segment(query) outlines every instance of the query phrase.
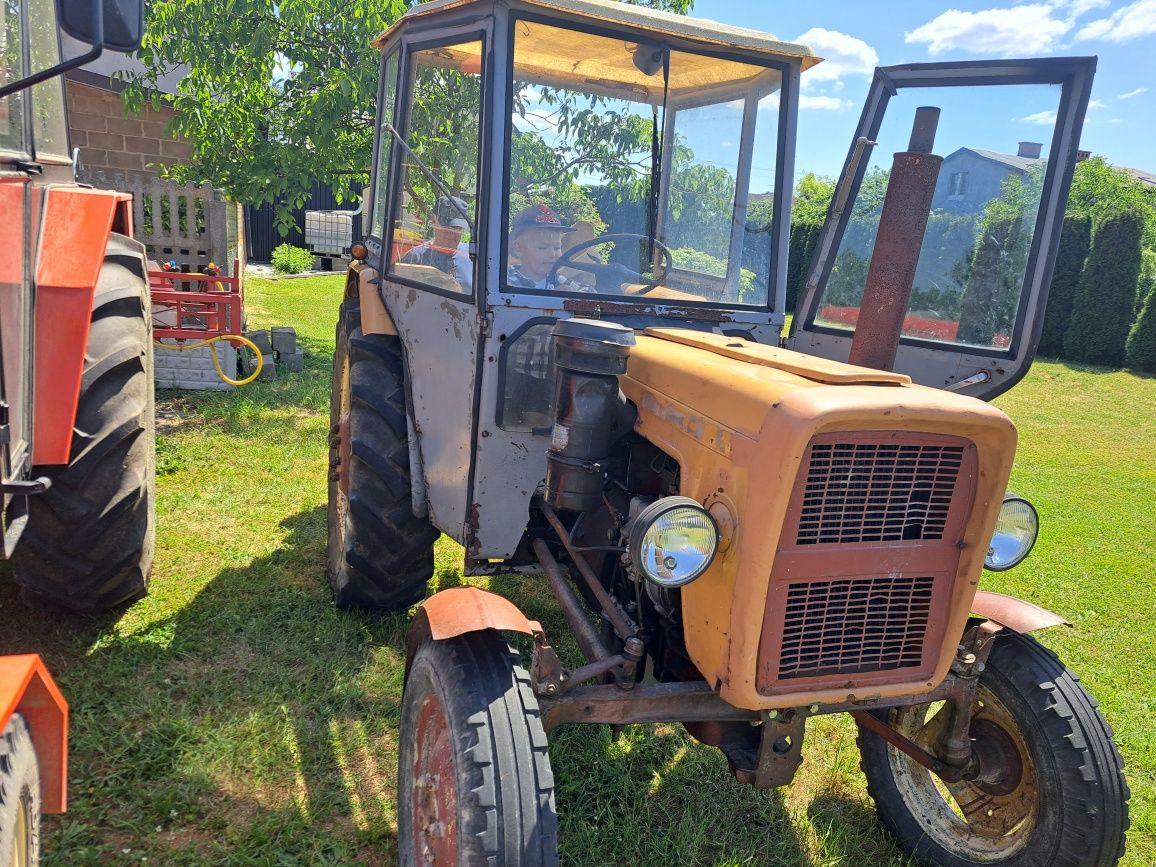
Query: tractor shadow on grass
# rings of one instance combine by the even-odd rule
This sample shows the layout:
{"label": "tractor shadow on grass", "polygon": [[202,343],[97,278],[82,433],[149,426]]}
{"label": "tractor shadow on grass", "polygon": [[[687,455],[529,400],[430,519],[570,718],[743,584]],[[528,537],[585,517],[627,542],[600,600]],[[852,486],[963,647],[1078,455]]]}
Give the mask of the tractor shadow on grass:
{"label": "tractor shadow on grass", "polygon": [[[240,567],[223,568],[186,602],[156,574],[152,594],[117,625],[52,620],[35,611],[21,612],[20,633],[49,640],[24,649],[45,652],[71,706],[70,813],[47,821],[43,839],[46,863],[102,863],[114,855],[169,865],[253,863],[386,865],[396,863],[395,752],[404,660],[405,616],[377,617],[335,611],[324,576],[325,508],[313,508],[283,519],[284,541],[275,550]],[[4,595],[7,621],[17,615]]]}

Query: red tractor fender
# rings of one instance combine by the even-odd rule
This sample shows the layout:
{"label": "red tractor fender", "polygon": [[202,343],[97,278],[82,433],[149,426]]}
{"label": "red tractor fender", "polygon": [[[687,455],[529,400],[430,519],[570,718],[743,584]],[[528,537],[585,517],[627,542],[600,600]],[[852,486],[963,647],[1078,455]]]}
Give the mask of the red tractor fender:
{"label": "red tractor fender", "polygon": [[1024,634],[1040,629],[1060,625],[1072,625],[1065,618],[1032,603],[1010,596],[990,591],[978,591],[971,607],[973,612],[1017,633]]}
{"label": "red tractor fender", "polygon": [[4,728],[13,712],[21,714],[27,724],[35,751],[39,770],[42,808],[43,813],[62,813],[66,810],[67,783],[68,705],[40,657],[36,654],[0,656],[0,731]]}
{"label": "red tractor fender", "polygon": [[520,632],[533,636],[543,635],[541,622],[530,620],[510,601],[496,594],[469,585],[440,591],[423,602],[413,621],[407,635],[407,676],[409,662],[425,639],[444,640],[471,632],[489,629]]}
{"label": "red tractor fender", "polygon": [[33,464],[68,464],[96,284],[104,261],[110,233],[114,228],[131,234],[131,195],[70,185],[50,185],[42,190],[39,244],[36,270],[34,423]]}

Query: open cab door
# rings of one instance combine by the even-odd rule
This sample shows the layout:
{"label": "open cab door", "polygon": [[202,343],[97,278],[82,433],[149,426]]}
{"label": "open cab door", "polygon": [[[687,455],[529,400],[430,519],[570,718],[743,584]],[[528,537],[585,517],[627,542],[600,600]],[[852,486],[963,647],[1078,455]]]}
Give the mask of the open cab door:
{"label": "open cab door", "polygon": [[[862,345],[885,339],[895,351],[894,339],[879,332],[875,301],[904,297],[908,280],[912,288],[900,322],[897,309],[891,319],[899,340],[892,368],[925,385],[953,390],[987,400],[1007,390],[1026,374],[1035,355],[1096,62],[1094,57],[908,65],[877,69],[859,125],[817,245],[804,292],[788,337],[789,348],[822,357],[863,364]],[[912,197],[900,156],[915,164],[923,194]],[[896,199],[883,220],[885,200]]]}

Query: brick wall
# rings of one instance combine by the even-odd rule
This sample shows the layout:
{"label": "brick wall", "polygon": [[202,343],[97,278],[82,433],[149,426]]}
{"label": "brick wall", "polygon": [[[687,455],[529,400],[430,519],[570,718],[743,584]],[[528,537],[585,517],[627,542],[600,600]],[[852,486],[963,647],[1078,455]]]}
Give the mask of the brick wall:
{"label": "brick wall", "polygon": [[190,157],[190,145],[185,141],[175,139],[166,132],[166,126],[175,114],[165,106],[155,109],[146,103],[139,116],[125,117],[119,93],[68,79],[66,84],[72,145],[80,148],[82,166],[95,171],[107,170],[128,171],[155,174],[155,165],[174,163]]}

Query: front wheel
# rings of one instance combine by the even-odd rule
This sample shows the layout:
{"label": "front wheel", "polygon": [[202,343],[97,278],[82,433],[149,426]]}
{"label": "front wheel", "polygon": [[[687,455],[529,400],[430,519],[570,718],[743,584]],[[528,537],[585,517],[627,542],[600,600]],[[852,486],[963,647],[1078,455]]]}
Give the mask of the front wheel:
{"label": "front wheel", "polygon": [[558,864],[557,831],[552,772],[539,707],[517,655],[496,632],[486,631],[423,644],[412,659],[402,702],[398,788],[400,864],[405,865],[504,865],[508,867],[532,867]]}
{"label": "front wheel", "polygon": [[[1002,867],[1109,867],[1123,855],[1129,792],[1122,771],[1123,763],[1096,702],[1058,658],[1029,637],[1006,632],[999,636],[977,687],[970,734],[981,770],[979,779],[948,784],[868,730],[860,728],[858,739],[867,785],[883,823],[918,863],[943,867],[998,865]],[[947,713],[927,704],[888,710],[884,719],[902,734],[929,749]]]}
{"label": "front wheel", "polygon": [[22,715],[12,714],[0,738],[0,863],[23,867],[30,867],[39,863],[39,838],[41,811],[39,774],[37,759],[29,731]]}

